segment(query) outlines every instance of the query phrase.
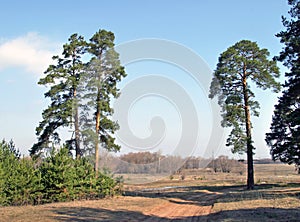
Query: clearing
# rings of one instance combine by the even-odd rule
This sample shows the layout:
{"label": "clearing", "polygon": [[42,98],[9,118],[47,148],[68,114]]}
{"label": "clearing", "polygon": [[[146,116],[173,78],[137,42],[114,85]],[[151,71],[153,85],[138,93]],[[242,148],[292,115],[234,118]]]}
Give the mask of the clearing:
{"label": "clearing", "polygon": [[75,221],[79,222],[84,221],[299,221],[300,215],[300,176],[296,174],[292,166],[274,164],[256,165],[256,179],[257,185],[255,191],[249,191],[245,190],[245,175],[234,173],[227,174],[223,173],[211,173],[200,170],[185,172],[185,179],[180,181],[180,175],[149,183],[135,185],[125,184],[124,189],[124,195],[100,200],[94,200],[78,201],[63,203],[55,203],[36,206],[4,207],[0,207],[0,221],[21,221],[25,222],[50,221]]}

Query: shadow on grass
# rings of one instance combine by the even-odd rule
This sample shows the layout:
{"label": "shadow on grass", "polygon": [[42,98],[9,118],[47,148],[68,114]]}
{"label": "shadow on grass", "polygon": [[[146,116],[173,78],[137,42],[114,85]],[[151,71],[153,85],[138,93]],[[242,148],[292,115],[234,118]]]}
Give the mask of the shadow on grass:
{"label": "shadow on grass", "polygon": [[159,217],[152,215],[145,215],[141,212],[130,211],[122,210],[112,210],[91,208],[81,207],[72,207],[68,208],[64,207],[53,211],[58,215],[51,219],[54,219],[60,221],[70,222],[97,221],[144,221],[153,222],[162,221],[160,222],[169,221],[251,221],[299,221],[300,215],[300,208],[291,209],[269,208],[246,209],[236,210],[228,210],[204,216],[195,216],[171,218]]}
{"label": "shadow on grass", "polygon": [[295,221],[293,222],[299,221],[300,215],[300,208],[285,209],[281,208],[259,207],[261,208],[251,209],[228,210],[215,213],[213,213],[205,217],[201,217],[198,221],[246,221],[251,222],[264,221],[288,221],[290,222]]}
{"label": "shadow on grass", "polygon": [[74,222],[97,221],[134,221],[170,221],[170,219],[165,218],[161,218],[154,216],[145,215],[141,212],[122,210],[111,210],[98,208],[78,207],[63,207],[52,211],[57,215],[53,219],[57,221]]}
{"label": "shadow on grass", "polygon": [[151,198],[177,198],[185,201],[190,204],[192,200],[194,204],[198,204],[202,206],[206,206],[214,204],[214,200],[219,198],[223,195],[222,190],[244,190],[244,186],[191,186],[181,187],[177,186],[175,187],[168,187],[148,189],[144,190],[126,191],[124,192],[124,196],[133,196],[133,197],[137,196]]}
{"label": "shadow on grass", "polygon": [[245,200],[257,200],[261,199],[268,200],[272,200],[284,198],[289,197],[295,197],[299,199],[300,199],[300,183],[290,183],[286,184],[268,184],[256,185],[254,190],[248,191],[249,190],[241,191],[236,191],[226,192],[218,202],[223,202],[223,203],[240,201]]}
{"label": "shadow on grass", "polygon": [[[299,221],[300,215],[300,208],[291,208],[287,209],[272,207],[261,207],[254,209],[244,209],[248,207],[241,206],[242,209],[232,210],[225,210],[207,215],[199,216],[200,215],[172,218],[168,218],[170,215],[162,217],[155,215],[156,211],[149,215],[144,214],[143,212],[127,210],[98,208],[96,207],[63,207],[52,209],[55,215],[52,219],[59,221],[73,222],[94,221],[146,221],[150,222],[165,221]],[[125,196],[136,196],[152,198],[160,198],[165,199],[182,207],[186,204],[194,204],[200,206],[212,206],[217,202],[222,203],[237,202],[241,200],[277,199],[291,196],[299,198],[300,194],[299,184],[292,184],[281,185],[275,184],[265,184],[256,186],[256,189],[252,191],[245,190],[245,186],[204,186],[170,187],[167,189],[153,189],[130,191],[125,192]]]}
{"label": "shadow on grass", "polygon": [[[186,201],[179,204],[194,204],[202,206],[208,206],[212,205],[216,202],[235,202],[241,200],[277,199],[288,197],[296,197],[300,199],[300,183],[290,183],[288,184],[266,184],[256,185],[254,190],[248,191],[244,185],[224,186],[198,186],[176,187],[168,187],[148,189],[144,190],[128,191],[124,192],[124,196],[136,196],[152,198],[176,198]],[[294,190],[291,188],[295,188]]]}

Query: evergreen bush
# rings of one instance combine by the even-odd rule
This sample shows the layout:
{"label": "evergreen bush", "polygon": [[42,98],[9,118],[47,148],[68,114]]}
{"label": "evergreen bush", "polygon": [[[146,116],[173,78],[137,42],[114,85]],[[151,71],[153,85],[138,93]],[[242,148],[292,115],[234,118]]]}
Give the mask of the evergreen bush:
{"label": "evergreen bush", "polygon": [[76,200],[101,198],[115,195],[119,190],[118,184],[111,176],[98,172],[97,177],[93,166],[86,158],[77,159],[73,159],[67,148],[62,148],[56,151],[52,151],[49,157],[45,158],[38,166],[37,161],[30,158],[20,158],[19,152],[10,144],[3,141],[0,144],[0,205],[18,205],[37,204],[55,202]]}

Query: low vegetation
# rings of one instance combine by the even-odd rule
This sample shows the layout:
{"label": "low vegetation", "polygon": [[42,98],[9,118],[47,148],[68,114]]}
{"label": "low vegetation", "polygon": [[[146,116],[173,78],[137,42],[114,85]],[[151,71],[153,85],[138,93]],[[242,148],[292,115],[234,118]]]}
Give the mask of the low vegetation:
{"label": "low vegetation", "polygon": [[19,152],[15,148],[13,144],[2,141],[0,144],[0,205],[16,205],[39,204],[52,202],[78,200],[79,199],[91,199],[100,198],[113,195],[117,192],[118,188],[116,181],[109,176],[101,173],[95,174],[93,165],[85,158],[77,159],[73,159],[67,148],[63,148],[56,151],[52,151],[50,155],[43,160],[39,159],[34,160],[30,158],[20,158]]}
{"label": "low vegetation", "polygon": [[[99,200],[89,200],[73,201],[62,203],[53,203],[36,206],[8,207],[0,207],[0,221],[29,221],[27,222],[44,221],[170,221],[170,219],[177,221],[297,221],[300,216],[300,205],[299,201],[300,193],[300,183],[299,176],[292,166],[281,164],[255,164],[256,177],[255,178],[256,185],[253,191],[246,190],[244,185],[246,176],[233,171],[229,173],[217,172],[216,174],[213,170],[201,169],[188,169],[181,172],[185,174],[185,179],[181,180],[181,174],[175,174],[172,178],[168,177],[145,184],[124,184],[124,195],[112,198],[106,198]],[[123,177],[130,178],[134,178],[139,174],[128,174]]]}

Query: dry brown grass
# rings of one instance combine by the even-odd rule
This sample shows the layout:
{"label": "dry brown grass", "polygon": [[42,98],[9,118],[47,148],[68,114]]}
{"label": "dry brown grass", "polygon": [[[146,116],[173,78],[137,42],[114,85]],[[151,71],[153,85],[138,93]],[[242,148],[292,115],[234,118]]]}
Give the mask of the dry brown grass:
{"label": "dry brown grass", "polygon": [[234,191],[224,192],[223,194],[214,204],[213,210],[210,218],[215,221],[222,221],[226,218],[236,221],[299,221],[300,215],[300,183],[298,184],[288,184],[280,186],[276,185],[262,185],[258,186],[257,190],[251,191]]}
{"label": "dry brown grass", "polygon": [[141,197],[127,197],[120,196],[116,197],[99,200],[85,201],[78,201],[63,203],[55,203],[36,206],[6,207],[0,208],[0,221],[6,222],[11,221],[33,222],[44,221],[87,221],[96,220],[101,221],[105,220],[112,221],[125,221],[132,218],[136,218],[136,221],[144,216],[142,212],[151,210],[154,206],[169,201],[165,200]]}
{"label": "dry brown grass", "polygon": [[[269,164],[271,165],[255,165],[255,180],[257,184],[255,191],[245,191],[246,175],[237,173],[212,173],[206,170],[185,172],[185,180],[181,180],[180,175],[175,175],[171,181],[169,177],[155,181],[150,177],[151,183],[143,183],[134,185],[128,184],[124,186],[126,196],[122,196],[100,200],[88,201],[77,201],[65,203],[56,203],[37,206],[5,207],[0,207],[0,221],[26,221],[30,222],[45,221],[162,221],[168,221],[171,219],[178,221],[299,221],[300,215],[300,177],[294,170],[293,166]],[[129,178],[136,177],[136,175],[125,175]]]}

